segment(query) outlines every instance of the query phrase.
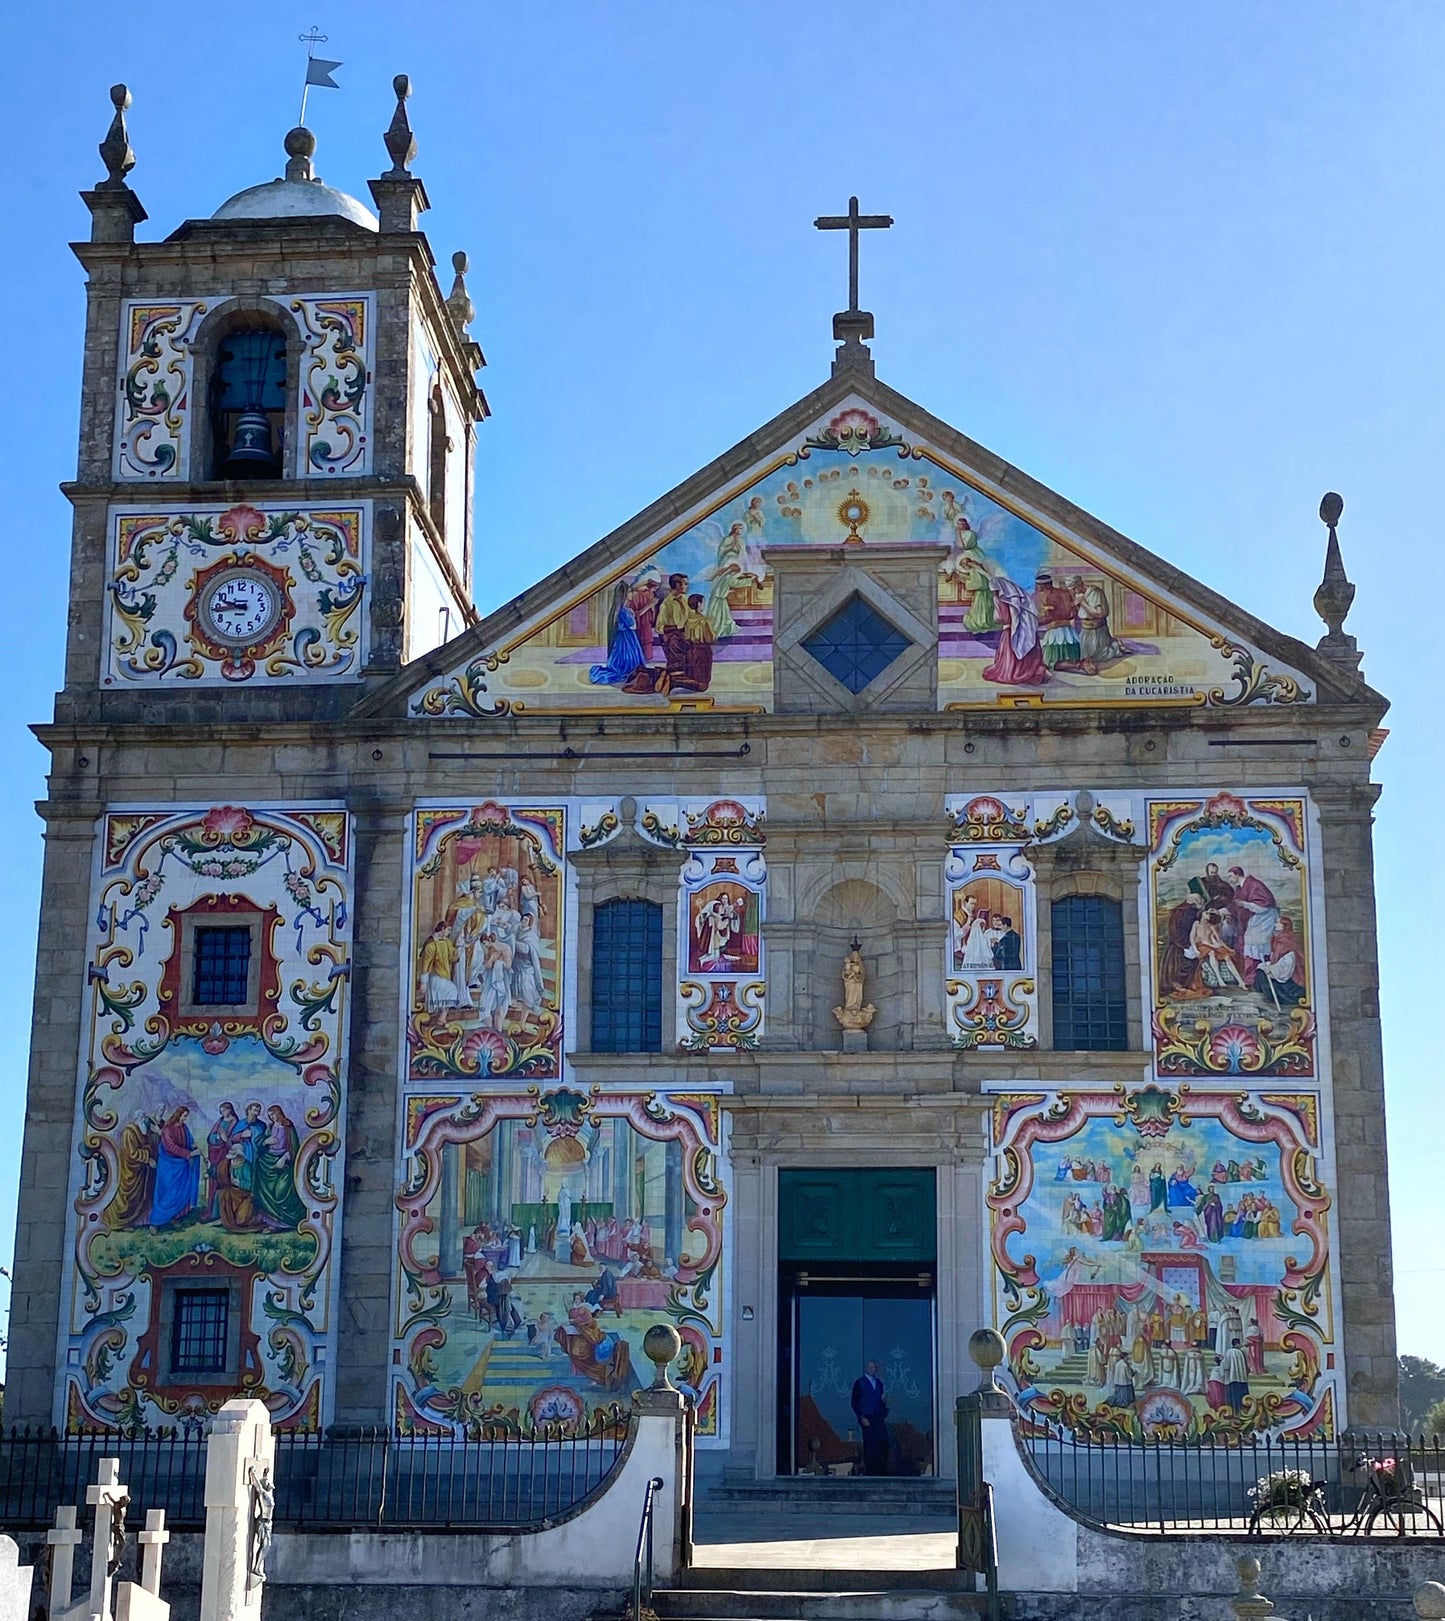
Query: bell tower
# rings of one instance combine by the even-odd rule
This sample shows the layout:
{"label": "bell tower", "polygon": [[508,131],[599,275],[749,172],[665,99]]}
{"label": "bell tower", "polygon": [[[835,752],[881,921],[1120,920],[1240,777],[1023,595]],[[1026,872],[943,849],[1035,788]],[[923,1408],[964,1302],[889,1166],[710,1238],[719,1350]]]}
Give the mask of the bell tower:
{"label": "bell tower", "polygon": [[164,720],[167,693],[187,693],[186,715],[281,720],[347,712],[366,683],[387,676],[472,623],[472,463],[476,429],[488,410],[475,376],[485,359],[467,330],[473,314],[460,252],[448,295],[417,221],[428,205],[407,110],[410,80],[396,77],[396,108],[384,138],[391,164],[369,185],[376,211],[319,178],[314,133],[300,126],[286,135],[284,175],[233,195],[208,218],[187,220],[160,242],[135,239],[146,213],[128,180],[135,161],[125,122],[131,96],[123,85],[113,88],[114,117],[100,151],[108,173],[84,198],[92,215],[91,239],[74,247],[88,274],[88,319],[77,479],[65,488],[75,508],[70,633],[59,719]]}

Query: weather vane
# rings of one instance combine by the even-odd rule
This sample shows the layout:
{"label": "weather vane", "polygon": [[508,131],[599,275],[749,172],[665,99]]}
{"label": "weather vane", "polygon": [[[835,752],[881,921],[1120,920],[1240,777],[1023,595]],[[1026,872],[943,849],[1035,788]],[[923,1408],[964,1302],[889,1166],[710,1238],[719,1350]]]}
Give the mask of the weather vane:
{"label": "weather vane", "polygon": [[298,36],[298,41],[308,45],[307,66],[298,121],[301,126],[305,124],[308,93],[311,87],[340,88],[331,76],[332,71],[341,66],[341,62],[315,57],[315,46],[320,43],[327,43],[329,38],[314,25],[309,31]]}

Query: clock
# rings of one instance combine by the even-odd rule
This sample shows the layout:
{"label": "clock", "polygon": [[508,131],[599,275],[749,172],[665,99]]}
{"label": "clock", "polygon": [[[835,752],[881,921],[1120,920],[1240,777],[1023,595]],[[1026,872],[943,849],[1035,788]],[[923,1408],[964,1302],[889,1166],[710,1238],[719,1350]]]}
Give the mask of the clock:
{"label": "clock", "polygon": [[284,606],[282,592],[270,575],[255,567],[236,566],[219,571],[207,581],[196,604],[198,627],[218,644],[233,648],[252,647],[267,641],[281,621]]}

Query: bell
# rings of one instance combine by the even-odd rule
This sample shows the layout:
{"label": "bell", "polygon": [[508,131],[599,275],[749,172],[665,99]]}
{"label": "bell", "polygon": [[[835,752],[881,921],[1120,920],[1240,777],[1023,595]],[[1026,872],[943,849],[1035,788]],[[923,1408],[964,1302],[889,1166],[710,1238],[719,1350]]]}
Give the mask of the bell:
{"label": "bell", "polygon": [[229,454],[220,469],[221,477],[228,478],[280,477],[279,459],[273,454],[270,422],[264,412],[253,410],[243,412],[238,416]]}

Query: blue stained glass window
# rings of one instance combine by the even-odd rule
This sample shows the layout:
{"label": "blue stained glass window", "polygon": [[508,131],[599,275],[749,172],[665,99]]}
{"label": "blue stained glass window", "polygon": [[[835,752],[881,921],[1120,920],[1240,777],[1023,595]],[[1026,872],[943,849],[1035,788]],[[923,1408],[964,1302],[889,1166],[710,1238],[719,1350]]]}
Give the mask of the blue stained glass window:
{"label": "blue stained glass window", "polygon": [[192,1004],[196,1006],[239,1006],[247,1003],[252,934],[250,926],[197,926],[193,938]]}
{"label": "blue stained glass window", "polygon": [[1127,1007],[1122,914],[1119,902],[1096,896],[1074,896],[1055,901],[1052,906],[1052,972],[1054,1049],[1120,1051],[1128,1048]]}
{"label": "blue stained glass window", "polygon": [[662,940],[662,907],[644,900],[620,899],[600,903],[593,912],[591,1011],[593,1052],[659,1052],[661,1048]]}
{"label": "blue stained glass window", "polygon": [[826,670],[852,693],[859,693],[881,674],[913,644],[860,596],[855,594],[802,642],[803,648]]}

